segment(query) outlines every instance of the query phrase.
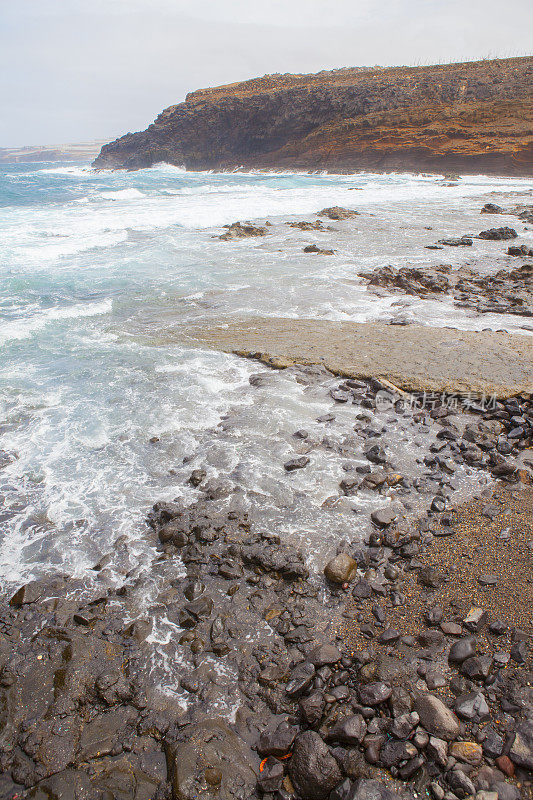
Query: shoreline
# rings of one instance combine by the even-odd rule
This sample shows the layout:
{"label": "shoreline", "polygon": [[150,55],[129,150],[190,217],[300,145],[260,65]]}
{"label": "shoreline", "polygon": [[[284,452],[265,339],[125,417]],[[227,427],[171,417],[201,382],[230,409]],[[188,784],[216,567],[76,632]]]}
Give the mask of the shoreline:
{"label": "shoreline", "polygon": [[[493,448],[517,450],[503,422],[516,414],[533,421],[532,402],[508,400],[494,410],[472,414],[438,404],[412,417],[421,432],[435,429],[438,435],[422,470],[429,487],[403,479],[387,454],[386,433],[365,440],[367,467],[346,472],[338,502],[370,493],[382,499],[365,542],[338,542],[325,568],[326,578],[310,574],[301,552],[255,522],[259,497],[246,504],[241,493],[225,481],[209,481],[204,470],[193,468],[189,480],[199,490],[195,503],[157,503],[149,520],[161,544],[149,581],[160,575],[160,593],[139,618],[134,614],[146,580],[125,577],[124,585],[112,589],[105,579],[105,556],[95,568],[102,590],[54,575],[20,589],[0,606],[3,627],[0,693],[7,704],[9,725],[4,732],[3,789],[7,797],[46,797],[70,790],[81,800],[86,792],[111,791],[117,799],[193,800],[201,792],[213,792],[225,799],[324,798],[385,799],[431,796],[438,800],[494,790],[500,800],[531,796],[533,759],[532,699],[528,690],[532,660],[530,624],[506,616],[506,598],[495,608],[491,598],[529,585],[527,568],[520,580],[511,560],[505,575],[484,575],[483,602],[455,576],[464,513],[476,538],[494,556],[494,532],[486,535],[482,515],[511,522],[512,533],[503,546],[513,555],[518,534],[523,565],[532,557],[526,546],[533,519],[533,461],[514,466]],[[153,642],[165,640],[156,620],[162,616],[172,623],[173,652],[182,652],[178,694],[160,692],[154,685]],[[468,452],[499,476],[498,484],[487,483],[463,513],[452,506],[454,473]],[[380,383],[336,380],[331,402],[341,408],[349,401],[362,410],[376,403]],[[304,431],[295,438],[295,458],[284,465],[288,480],[305,467],[318,442],[303,457],[298,442],[307,443]],[[331,385],[330,373],[307,366],[285,366],[301,379]],[[395,437],[402,411],[375,412]],[[466,564],[476,582],[487,567],[482,551]],[[409,514],[413,496],[421,492],[429,511]],[[264,373],[250,379],[251,391],[260,391]],[[336,416],[321,423],[333,433]],[[528,453],[528,434],[517,443]],[[515,518],[523,520],[520,534],[514,533]],[[474,502],[478,522],[471,522]]]}
{"label": "shoreline", "polygon": [[[404,800],[430,796],[434,800],[511,800],[533,797],[533,631],[531,623],[533,534],[533,338],[524,335],[407,324],[358,323],[270,317],[229,318],[179,327],[172,339],[260,361],[270,368],[249,375],[244,394],[256,407],[248,418],[241,408],[227,410],[210,436],[171,470],[178,498],[154,504],[145,533],[155,550],[151,562],[140,565],[123,540],[114,543],[125,558],[113,575],[114,553],[105,551],[84,580],[53,573],[0,598],[0,706],[4,709],[0,743],[0,797],[39,800],[196,800],[200,795],[229,800]],[[248,425],[275,437],[265,416],[276,412],[266,395],[298,407],[299,423],[277,430],[264,483],[250,482],[250,453],[233,463],[227,452],[242,450]],[[434,294],[435,274],[422,270],[392,275],[392,291]],[[218,238],[266,235],[267,227],[234,222]],[[332,237],[318,214],[312,222],[288,222],[291,227]],[[462,302],[480,303],[495,287],[475,285]],[[358,212],[338,207],[324,211],[340,223]],[[500,281],[516,290],[515,270]],[[329,255],[316,244],[310,259]],[[317,529],[328,532],[326,543],[316,542]],[[470,404],[447,401],[470,394]],[[521,291],[531,277],[520,271]],[[158,436],[149,441],[157,459]]]}

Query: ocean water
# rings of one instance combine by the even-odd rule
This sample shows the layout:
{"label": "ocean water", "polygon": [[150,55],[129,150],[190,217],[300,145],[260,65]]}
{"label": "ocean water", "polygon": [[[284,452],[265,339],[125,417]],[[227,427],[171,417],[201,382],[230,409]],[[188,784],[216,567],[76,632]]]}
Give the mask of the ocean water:
{"label": "ocean water", "polygon": [[[196,496],[185,480],[193,466],[207,465],[210,476],[227,476],[263,499],[267,517],[310,549],[329,529],[301,498],[310,493],[317,509],[335,491],[339,477],[319,458],[306,478],[294,475],[289,484],[278,464],[289,454],[292,431],[332,408],[327,393],[308,389],[291,376],[275,375],[253,394],[248,379],[259,367],[232,356],[184,346],[182,337],[188,323],[246,314],[320,317],[328,319],[389,320],[400,313],[422,323],[477,329],[502,327],[531,335],[521,318],[480,317],[448,303],[368,293],[357,271],[384,264],[471,263],[495,270],[509,263],[493,243],[476,242],[475,252],[436,252],[423,249],[438,238],[481,230],[480,205],[501,193],[516,192],[516,203],[530,187],[523,179],[464,178],[451,188],[434,176],[359,174],[355,176],[191,173],[166,165],[135,173],[97,173],[86,164],[15,164],[0,168],[0,587],[10,587],[50,570],[86,577],[103,555],[110,554],[106,578],[110,583],[127,573],[147,571],[155,553],[155,542],[143,519],[155,500]],[[284,224],[287,219],[310,219],[322,208],[335,204],[361,210],[361,222],[329,233],[303,233]],[[245,219],[270,220],[270,236],[255,240],[220,242],[223,225]],[[333,239],[337,253],[331,260],[303,255],[303,245]],[[397,456],[415,462],[408,429]]]}

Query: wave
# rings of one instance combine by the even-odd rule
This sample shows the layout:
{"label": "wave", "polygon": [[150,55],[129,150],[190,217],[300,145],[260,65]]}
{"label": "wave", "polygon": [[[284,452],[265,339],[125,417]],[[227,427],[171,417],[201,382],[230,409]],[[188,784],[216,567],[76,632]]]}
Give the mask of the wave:
{"label": "wave", "polygon": [[98,194],[102,199],[114,201],[119,200],[126,200],[142,198],[146,196],[143,192],[135,188],[128,189],[125,189],[113,191],[103,191]]}
{"label": "wave", "polygon": [[52,322],[102,315],[111,312],[113,302],[110,298],[97,303],[79,304],[61,308],[53,308],[31,316],[3,322],[0,331],[0,346],[10,341],[29,338]]}
{"label": "wave", "polygon": [[[88,178],[93,178],[96,174],[95,170],[88,166],[81,167],[77,166],[72,166],[70,167],[65,167],[49,168],[38,170],[36,174],[49,175],[62,175],[72,177]],[[35,174],[33,173],[24,173],[27,174]]]}

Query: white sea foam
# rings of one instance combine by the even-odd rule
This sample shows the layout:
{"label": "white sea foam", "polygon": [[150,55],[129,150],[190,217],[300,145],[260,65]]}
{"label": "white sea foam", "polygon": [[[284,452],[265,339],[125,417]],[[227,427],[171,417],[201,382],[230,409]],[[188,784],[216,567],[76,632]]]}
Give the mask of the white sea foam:
{"label": "white sea foam", "polygon": [[139,198],[144,198],[145,194],[139,190],[134,188],[129,189],[125,189],[114,191],[109,191],[101,192],[100,195],[104,200],[110,200],[114,201],[123,200],[135,200]]}
{"label": "white sea foam", "polygon": [[39,313],[35,313],[31,316],[2,322],[0,329],[0,346],[10,341],[29,338],[52,322],[56,322],[71,319],[96,316],[108,313],[112,310],[112,300],[107,300],[96,303],[79,304],[72,306],[47,309]]}

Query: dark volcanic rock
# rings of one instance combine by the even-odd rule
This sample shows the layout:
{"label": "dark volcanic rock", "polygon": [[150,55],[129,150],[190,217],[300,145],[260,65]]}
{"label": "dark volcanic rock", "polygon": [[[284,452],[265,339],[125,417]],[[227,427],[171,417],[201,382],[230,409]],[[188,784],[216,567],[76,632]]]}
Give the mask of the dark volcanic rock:
{"label": "dark volcanic rock", "polygon": [[533,771],[533,724],[530,720],[518,725],[509,753],[511,760],[519,766]]}
{"label": "dark volcanic rock", "polygon": [[373,707],[385,702],[391,696],[392,692],[391,686],[383,682],[377,682],[359,686],[359,696],[361,703],[365,706],[369,706]]}
{"label": "dark volcanic rock", "polygon": [[229,226],[227,231],[219,237],[222,240],[227,240],[245,238],[261,236],[265,236],[267,232],[267,228],[246,223],[236,222]]}
{"label": "dark volcanic rock", "polygon": [[352,218],[358,215],[360,213],[352,209],[348,209],[340,207],[330,207],[318,212],[318,216],[325,216],[332,220],[344,220]]}
{"label": "dark volcanic rock", "polygon": [[517,237],[517,233],[514,229],[507,227],[503,227],[499,228],[495,228],[483,231],[479,234],[479,238],[482,239],[496,241],[512,239]]}
{"label": "dark volcanic rock", "polygon": [[205,789],[206,769],[212,770],[210,776],[217,787],[217,797],[226,800],[248,800],[254,793],[257,777],[257,763],[251,759],[250,752],[239,737],[230,729],[224,721],[214,719],[203,723],[186,726],[179,731],[174,742],[168,742],[166,746],[167,763],[174,797],[183,800],[194,800]]}
{"label": "dark volcanic rock", "polygon": [[307,731],[299,736],[296,740],[290,765],[290,776],[295,788],[300,795],[310,800],[324,800],[329,794],[342,779],[342,774],[336,760],[318,734],[312,731]]}

